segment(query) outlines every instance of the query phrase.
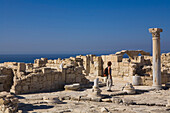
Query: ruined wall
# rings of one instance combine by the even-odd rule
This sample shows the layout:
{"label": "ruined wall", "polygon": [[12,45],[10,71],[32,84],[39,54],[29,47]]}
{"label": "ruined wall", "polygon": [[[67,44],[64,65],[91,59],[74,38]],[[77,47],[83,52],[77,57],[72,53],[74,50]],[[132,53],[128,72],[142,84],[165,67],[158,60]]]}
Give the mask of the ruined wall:
{"label": "ruined wall", "polygon": [[[52,91],[60,89],[63,89],[64,85],[67,84],[78,83],[83,84],[87,84],[88,80],[84,76],[94,76],[94,77],[103,75],[103,69],[107,67],[107,62],[110,61],[112,62],[112,74],[113,78],[119,79],[128,82],[132,82],[132,77],[137,74],[137,75],[141,76],[143,85],[152,85],[152,56],[149,56],[149,53],[140,50],[134,51],[123,50],[115,54],[105,55],[100,56],[90,55],[82,56],[80,55],[75,57],[71,57],[66,59],[62,59],[48,60],[47,58],[35,59],[34,64],[30,63],[26,64],[24,63],[8,62],[1,64],[0,73],[0,91],[9,91],[13,83],[11,91],[12,92],[20,94],[21,93],[26,93],[46,91]],[[165,53],[167,54],[162,54],[161,59],[162,60],[161,69],[162,83],[170,82],[170,53]],[[123,58],[123,54],[127,54],[130,58]],[[138,56],[140,52],[142,56]],[[62,68],[60,67],[62,63]]]}
{"label": "ruined wall", "polygon": [[81,71],[82,70],[81,67],[73,67],[63,68],[62,72],[58,72],[56,69],[46,68],[48,67],[44,67],[42,68],[41,68],[34,70],[34,72],[27,75],[23,75],[19,78],[14,77],[14,83],[11,89],[11,93],[12,92],[16,94],[31,93],[39,92],[50,91],[57,91],[55,90],[63,89],[65,84],[70,84],[75,83],[86,84],[89,82],[84,76]]}
{"label": "ruined wall", "polygon": [[163,53],[161,56],[161,72],[162,78],[162,82],[167,83],[165,82],[170,82],[170,53]]}
{"label": "ruined wall", "polygon": [[29,93],[45,91],[52,91],[56,89],[61,89],[62,85],[63,82],[64,84],[64,80],[62,78],[62,73],[60,72],[56,72],[53,70],[46,68],[41,68],[43,69],[35,70],[38,72],[31,73],[27,75],[24,75],[19,78],[14,77],[14,83],[11,89],[11,93],[12,92],[16,94]]}
{"label": "ruined wall", "polygon": [[13,75],[14,77],[13,72],[11,68],[1,67],[0,68],[0,91],[10,91],[10,89],[13,83]]}
{"label": "ruined wall", "polygon": [[84,68],[84,74],[88,76],[88,75],[93,76],[102,76],[103,75],[103,71],[102,60],[101,56],[89,55],[83,56],[79,55],[81,56],[76,56],[76,58],[78,58],[82,59],[82,63],[83,61],[82,65]]}
{"label": "ruined wall", "polygon": [[90,57],[90,62],[89,67],[90,65],[89,70],[89,75],[102,76],[103,74],[103,69],[102,62],[102,58],[99,56],[92,56],[94,57]]}

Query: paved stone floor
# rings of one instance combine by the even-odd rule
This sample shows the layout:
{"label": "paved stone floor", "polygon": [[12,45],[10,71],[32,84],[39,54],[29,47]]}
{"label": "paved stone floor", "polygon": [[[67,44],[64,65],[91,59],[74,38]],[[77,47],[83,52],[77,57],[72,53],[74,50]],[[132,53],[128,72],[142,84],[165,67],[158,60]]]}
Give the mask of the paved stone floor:
{"label": "paved stone floor", "polygon": [[[119,98],[123,100],[131,103],[132,102],[136,104],[124,104],[120,103],[104,102],[83,101],[73,100],[68,100],[70,99],[63,100],[63,102],[59,104],[52,103],[48,103],[44,102],[43,97],[53,97],[55,96],[60,98],[67,97],[72,97],[85,96],[89,93],[87,92],[91,89],[86,89],[82,91],[60,91],[47,93],[27,94],[22,95],[18,95],[20,103],[19,106],[19,111],[23,110],[21,111],[24,113],[48,113],[46,112],[55,113],[69,113],[67,112],[76,113],[99,113],[101,112],[101,108],[105,107],[106,108],[112,113],[170,113],[170,108],[166,108],[167,101],[170,97],[170,90],[163,90],[155,91],[151,90],[151,87],[147,86],[136,86],[135,89],[137,90],[137,94],[133,95],[122,95],[112,96],[115,98]],[[106,91],[106,87],[103,87],[99,88],[102,90],[102,95],[111,95],[120,91],[123,85],[124,87],[124,83],[119,81],[114,81],[114,85],[112,88],[112,92],[108,92]]]}

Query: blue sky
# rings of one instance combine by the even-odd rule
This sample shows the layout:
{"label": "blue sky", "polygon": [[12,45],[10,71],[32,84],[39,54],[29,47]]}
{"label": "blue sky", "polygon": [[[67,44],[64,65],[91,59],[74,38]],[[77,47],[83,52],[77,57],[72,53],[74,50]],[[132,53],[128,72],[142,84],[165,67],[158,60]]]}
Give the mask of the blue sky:
{"label": "blue sky", "polygon": [[148,31],[149,28],[156,27],[162,28],[164,30],[161,34],[161,50],[166,52],[170,51],[170,0],[0,0],[0,54],[45,54],[47,53],[51,54],[62,53],[110,53],[124,49],[128,49],[133,50],[140,49],[151,52],[152,48],[152,35]]}

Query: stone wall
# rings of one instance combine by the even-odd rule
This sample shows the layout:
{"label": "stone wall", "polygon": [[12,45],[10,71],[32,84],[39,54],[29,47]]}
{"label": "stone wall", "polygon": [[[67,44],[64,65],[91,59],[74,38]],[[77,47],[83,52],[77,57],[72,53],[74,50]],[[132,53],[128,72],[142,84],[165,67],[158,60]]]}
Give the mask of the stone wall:
{"label": "stone wall", "polygon": [[[114,78],[122,80],[128,82],[132,82],[132,78],[135,74],[141,76],[143,85],[152,85],[152,56],[150,56],[148,52],[145,52],[141,50],[133,51],[125,50],[120,51],[115,54],[105,55],[100,56],[90,55],[83,56],[81,55],[75,57],[71,57],[66,59],[60,59],[60,58],[53,60],[49,60],[46,58],[37,59],[32,63],[24,63],[8,62],[0,64],[0,91],[9,91],[12,85],[11,92],[18,93],[16,94],[22,93],[26,93],[46,91],[53,91],[63,89],[65,84],[70,84],[74,83],[87,84],[88,80],[84,76],[103,76],[103,71],[107,66],[107,62],[110,61],[112,62],[112,75]],[[162,54],[161,58],[162,62],[161,67],[162,83],[170,82],[170,53],[165,53],[167,54]],[[130,58],[123,58],[123,54],[127,54]],[[141,56],[138,55],[141,54]]]}
{"label": "stone wall", "polygon": [[[72,57],[67,59],[49,60],[48,61],[46,64],[46,66],[54,68],[57,68],[59,71],[60,64],[63,63],[63,66],[68,65],[83,66],[84,69],[81,71],[87,76],[103,76],[103,71],[107,66],[107,62],[110,61],[112,62],[112,75],[113,77],[117,77],[127,82],[132,82],[132,76],[137,75],[141,76],[143,85],[152,85],[152,56],[150,56],[150,53],[140,50],[123,50],[119,52],[114,53],[116,54],[105,55],[99,56],[91,55],[81,56],[83,55],[77,56],[74,58]],[[162,67],[161,71],[162,77],[162,83],[165,83],[169,81],[169,72],[170,67],[168,61],[169,63],[169,55],[168,53],[166,54],[162,54]],[[123,58],[124,54],[127,54],[129,58]],[[76,61],[78,60],[79,62]]]}
{"label": "stone wall", "polygon": [[170,53],[163,53],[161,56],[161,70],[162,80],[164,83],[169,82],[170,82]]}
{"label": "stone wall", "polygon": [[13,75],[14,77],[13,72],[11,68],[1,67],[0,68],[0,91],[10,91],[10,89],[13,83]]}
{"label": "stone wall", "polygon": [[80,67],[76,67],[72,66],[72,67],[63,68],[63,69],[61,72],[51,68],[45,67],[39,68],[34,70],[34,72],[27,75],[23,75],[19,78],[14,77],[14,83],[11,89],[11,93],[12,92],[16,94],[30,93],[52,91],[56,91],[62,89],[63,89],[65,84],[70,84],[74,83],[87,84],[88,82],[88,81],[84,76],[82,73],[82,68]]}
{"label": "stone wall", "polygon": [[[141,76],[143,85],[152,85],[152,56],[150,56],[150,53],[142,51],[143,50],[130,51],[132,50],[123,50],[119,52],[118,52],[115,54],[106,55],[98,56],[93,55],[79,56],[79,58],[83,59],[83,65],[85,69],[85,73],[88,77],[88,75],[93,76],[102,76],[103,74],[103,69],[107,67],[107,62],[110,61],[112,62],[112,75],[113,77],[117,77],[127,82],[132,82],[132,76],[137,75]],[[170,57],[169,58],[169,53],[165,54],[162,54],[162,69],[161,67],[162,83],[164,84],[170,81],[169,71],[170,67],[169,61]],[[124,53],[125,54],[127,54],[129,58],[123,58]],[[140,54],[141,56],[138,55]]]}

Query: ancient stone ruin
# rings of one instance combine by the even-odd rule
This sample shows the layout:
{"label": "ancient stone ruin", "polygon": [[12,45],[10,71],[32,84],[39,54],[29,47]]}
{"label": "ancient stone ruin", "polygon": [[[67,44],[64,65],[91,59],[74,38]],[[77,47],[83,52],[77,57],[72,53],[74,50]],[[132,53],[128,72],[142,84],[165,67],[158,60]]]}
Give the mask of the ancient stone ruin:
{"label": "ancient stone ruin", "polygon": [[[126,110],[130,111],[137,108],[131,106],[127,107],[125,106],[134,105],[138,107],[142,105],[146,107],[151,106],[158,107],[163,111],[169,111],[170,103],[169,90],[159,90],[163,88],[166,89],[170,88],[170,53],[164,53],[160,55],[160,32],[162,32],[162,29],[156,28],[152,28],[148,31],[152,33],[153,45],[153,56],[151,56],[149,52],[146,52],[142,50],[124,50],[117,52],[114,54],[97,56],[95,55],[89,55],[83,56],[81,55],[64,59],[60,59],[60,58],[52,60],[47,58],[35,59],[33,63],[9,62],[0,63],[0,112],[5,113],[13,113],[17,112],[18,102],[20,108],[19,113],[26,109],[26,112],[35,107],[37,108],[37,105],[44,105],[48,108],[53,106],[48,106],[48,104],[58,106],[55,104],[61,104],[62,109],[66,109],[70,106],[78,105],[79,101],[83,102],[92,101],[96,104],[95,102],[107,102],[107,104],[111,106],[115,105],[115,108],[121,106],[126,109],[124,110],[115,110],[117,111],[126,112]],[[106,83],[106,77],[103,76],[103,71],[107,65],[108,61],[112,61],[111,71],[114,82],[114,88],[113,92],[107,92],[105,87]],[[106,105],[102,103],[101,112],[109,112]],[[60,112],[77,112],[75,109],[79,106],[75,106],[73,110],[69,110],[59,111]],[[99,112],[98,109],[101,105],[96,106],[98,107],[90,106],[87,107],[91,109],[96,108],[96,112]],[[78,112],[83,109],[84,106],[89,105],[87,104],[82,104],[81,108],[78,109]],[[67,107],[63,106],[67,101],[69,104]],[[78,101],[78,103],[71,104],[74,101]],[[28,110],[25,106],[30,107]],[[128,58],[123,56],[127,55]],[[143,87],[137,87],[139,86],[145,86]],[[142,108],[143,111],[146,108]],[[152,108],[155,110],[158,108]],[[134,97],[128,95],[133,95]],[[17,100],[19,99],[21,103]],[[54,113],[56,110],[54,108]],[[35,104],[36,106],[31,105]],[[19,95],[17,99],[17,95]],[[88,104],[90,105],[93,103]],[[139,112],[138,110],[135,111]]]}
{"label": "ancient stone ruin", "polygon": [[[9,62],[1,63],[0,74],[0,91],[9,91],[16,94],[29,93],[41,92],[48,91],[54,91],[64,89],[64,85],[67,85],[75,83],[84,84],[90,83],[86,77],[90,76],[94,77],[103,76],[103,69],[107,66],[107,62],[110,61],[112,62],[112,74],[113,78],[124,81],[128,82],[133,83],[133,78],[136,74],[141,80],[139,81],[141,85],[148,85],[152,86],[153,80],[152,56],[150,56],[150,53],[139,50],[123,50],[114,54],[98,56],[92,55],[81,56],[76,56],[76,58],[72,57],[65,59],[48,60],[47,58],[36,59],[33,64],[31,63],[25,63]],[[161,83],[164,84],[170,82],[170,53],[163,53],[161,56],[161,79],[162,79]],[[128,54],[129,58],[123,58],[124,54]],[[60,67],[62,63],[62,68]]]}
{"label": "ancient stone ruin", "polygon": [[[16,94],[29,93],[41,92],[48,91],[54,91],[59,90],[64,88],[64,85],[68,84],[77,83],[84,84],[88,84],[89,81],[85,78],[85,76],[82,72],[83,68],[80,64],[79,66],[79,61],[68,59],[69,61],[67,65],[64,65],[64,67],[62,70],[57,67],[58,66],[61,64],[56,64],[56,65],[51,63],[51,60],[48,60],[48,63],[44,62],[39,62],[42,60],[38,59],[36,59],[34,64],[27,64],[23,63],[9,62],[1,64],[1,73],[0,77],[3,78],[0,83],[1,89],[1,91],[9,91]],[[60,62],[59,58],[58,61]],[[36,67],[39,66],[41,67]],[[70,61],[70,65],[69,63]]]}

